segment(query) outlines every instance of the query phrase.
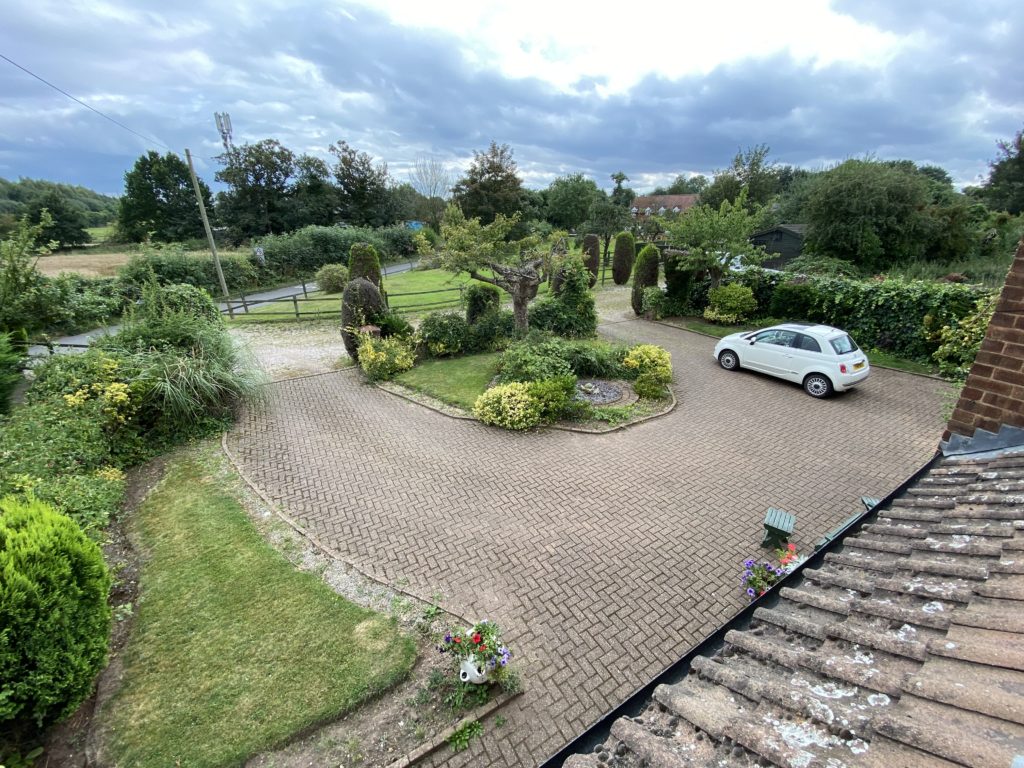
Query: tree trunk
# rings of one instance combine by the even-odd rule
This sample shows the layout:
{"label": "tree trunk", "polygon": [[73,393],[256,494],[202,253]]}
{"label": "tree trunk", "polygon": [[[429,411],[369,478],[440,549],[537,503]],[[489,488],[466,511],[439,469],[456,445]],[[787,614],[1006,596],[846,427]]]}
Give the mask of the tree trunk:
{"label": "tree trunk", "polygon": [[513,294],[513,312],[516,330],[525,333],[528,329],[528,303],[529,299],[518,292]]}

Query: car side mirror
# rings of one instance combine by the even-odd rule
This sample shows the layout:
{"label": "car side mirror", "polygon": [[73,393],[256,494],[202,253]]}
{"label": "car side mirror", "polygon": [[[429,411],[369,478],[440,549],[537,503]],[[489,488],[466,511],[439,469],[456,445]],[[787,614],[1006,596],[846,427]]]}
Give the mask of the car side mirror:
{"label": "car side mirror", "polygon": [[749,343],[751,346],[755,344],[756,340],[757,339],[751,339],[750,338]]}

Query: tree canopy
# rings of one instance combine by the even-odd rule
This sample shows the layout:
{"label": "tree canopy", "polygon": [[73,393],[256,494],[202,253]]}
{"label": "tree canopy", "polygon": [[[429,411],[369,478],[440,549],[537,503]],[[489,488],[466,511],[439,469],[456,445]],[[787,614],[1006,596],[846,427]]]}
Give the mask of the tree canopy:
{"label": "tree canopy", "polygon": [[[176,154],[169,152],[163,157],[153,150],[137,159],[132,169],[125,173],[125,190],[118,207],[118,230],[121,238],[133,242],[141,242],[151,237],[156,241],[172,242],[203,237],[203,228],[187,164]],[[199,184],[207,209],[212,209],[210,188],[200,179]]]}
{"label": "tree canopy", "polygon": [[990,163],[990,172],[988,180],[982,188],[982,196],[993,210],[1002,210],[1016,216],[1024,212],[1024,130],[1017,132],[1011,140],[998,142],[999,157]]}
{"label": "tree canopy", "polygon": [[370,155],[356,150],[343,141],[339,141],[329,148],[336,160],[333,170],[337,186],[340,218],[346,223],[356,226],[382,226],[393,223],[397,218],[395,208],[390,189],[391,183],[386,163],[375,163]]}
{"label": "tree canopy", "polygon": [[576,173],[556,178],[549,186],[546,193],[546,210],[547,220],[557,227],[573,230],[577,228],[587,219],[592,205],[605,196],[593,180],[588,178],[581,173]]}
{"label": "tree canopy", "polygon": [[453,189],[453,198],[468,219],[479,218],[485,225],[494,222],[499,215],[508,218],[522,211],[524,191],[511,148],[506,144],[499,145],[493,140],[486,151],[474,151],[474,158],[464,176],[458,181]]}
{"label": "tree canopy", "polygon": [[247,238],[287,231],[289,222],[287,200],[290,183],[295,172],[295,155],[277,140],[266,139],[259,142],[232,148],[218,158],[224,167],[216,173],[216,179],[231,186],[229,191],[219,193],[217,197],[217,215],[230,227],[237,238]]}
{"label": "tree canopy", "polygon": [[85,217],[81,211],[71,205],[62,193],[57,189],[51,189],[39,197],[32,200],[28,207],[28,218],[31,223],[41,225],[37,240],[39,245],[54,243],[61,248],[69,247],[88,243],[91,239],[85,228]]}

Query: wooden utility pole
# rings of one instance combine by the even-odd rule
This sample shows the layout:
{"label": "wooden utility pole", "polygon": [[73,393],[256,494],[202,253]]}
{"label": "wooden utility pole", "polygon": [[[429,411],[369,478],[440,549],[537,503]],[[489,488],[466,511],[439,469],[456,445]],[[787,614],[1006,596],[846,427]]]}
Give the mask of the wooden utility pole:
{"label": "wooden utility pole", "polygon": [[228,308],[229,316],[233,318],[233,309],[212,231],[209,222],[198,180],[196,176],[190,151],[186,147],[185,152],[194,189],[202,220],[214,262],[219,282]]}

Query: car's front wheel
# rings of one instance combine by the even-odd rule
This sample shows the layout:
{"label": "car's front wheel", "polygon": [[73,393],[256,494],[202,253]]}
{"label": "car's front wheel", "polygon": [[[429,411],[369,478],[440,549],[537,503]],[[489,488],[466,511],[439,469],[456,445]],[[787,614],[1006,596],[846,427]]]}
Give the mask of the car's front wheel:
{"label": "car's front wheel", "polygon": [[832,383],[828,377],[822,374],[814,373],[804,378],[803,385],[805,392],[813,397],[821,399],[830,396],[834,390]]}
{"label": "car's front wheel", "polygon": [[730,371],[739,369],[740,365],[738,356],[731,350],[725,350],[720,353],[718,360],[722,368]]}

